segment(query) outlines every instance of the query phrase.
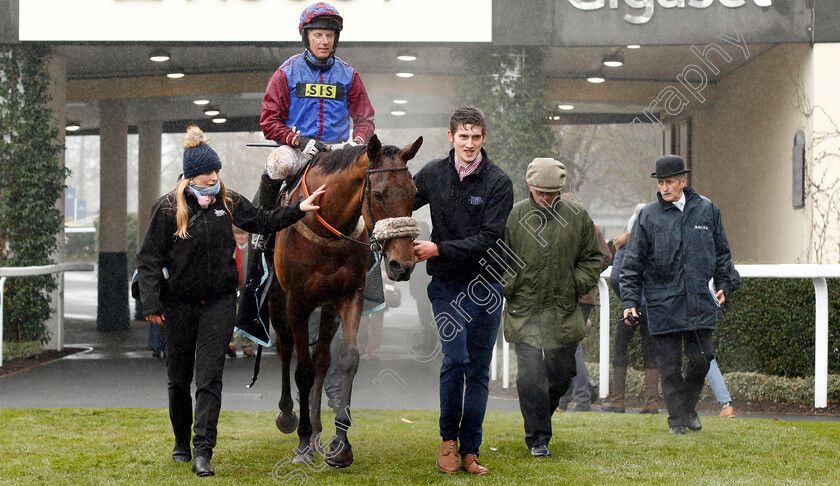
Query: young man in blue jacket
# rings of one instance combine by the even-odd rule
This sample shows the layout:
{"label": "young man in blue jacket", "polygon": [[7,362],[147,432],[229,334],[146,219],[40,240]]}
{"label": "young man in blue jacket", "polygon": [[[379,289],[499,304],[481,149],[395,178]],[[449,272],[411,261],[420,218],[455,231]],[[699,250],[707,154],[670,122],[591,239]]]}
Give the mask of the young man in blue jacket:
{"label": "young man in blue jacket", "polygon": [[[695,410],[710,363],[714,356],[712,333],[719,318],[719,308],[732,288],[730,274],[731,256],[719,209],[715,204],[686,186],[688,170],[681,156],[669,155],[658,159],[651,177],[658,180],[658,199],[642,208],[631,233],[620,276],[620,291],[624,319],[637,316],[643,293],[647,303],[648,325],[656,349],[665,404],[668,410],[670,433],[685,434],[686,429],[700,431],[701,424]],[[688,361],[683,373],[682,368],[683,349]]]}
{"label": "young man in blue jacket", "polygon": [[448,137],[454,146],[447,157],[429,162],[413,177],[417,189],[414,210],[429,204],[432,221],[431,241],[415,241],[415,257],[418,262],[428,260],[427,271],[432,278],[428,288],[444,355],[440,373],[440,432],[442,440],[436,464],[440,471],[454,475],[461,469],[478,476],[490,471],[478,461],[483,421],[488,397],[489,367],[502,312],[502,287],[497,278],[505,269],[504,253],[502,249],[505,224],[513,203],[513,192],[511,179],[490,160],[482,146],[486,138],[486,124],[483,114],[474,107],[462,106],[451,115]]}

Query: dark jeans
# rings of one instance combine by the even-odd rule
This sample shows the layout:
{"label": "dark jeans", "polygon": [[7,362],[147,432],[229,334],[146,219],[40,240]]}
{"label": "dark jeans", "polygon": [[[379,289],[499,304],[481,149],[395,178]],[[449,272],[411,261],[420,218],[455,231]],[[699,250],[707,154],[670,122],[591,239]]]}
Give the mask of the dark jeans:
{"label": "dark jeans", "polygon": [[[460,442],[459,452],[462,456],[471,453],[478,454],[482,439],[482,428],[488,396],[489,369],[502,311],[502,284],[478,285],[459,284],[435,277],[428,286],[428,294],[433,307],[444,356],[440,372],[440,434],[443,440],[456,440]],[[473,291],[476,302],[469,297],[469,290]]]}
{"label": "dark jeans", "polygon": [[211,458],[216,441],[218,419],[221,407],[222,379],[227,347],[233,330],[236,308],[235,294],[204,305],[188,303],[164,303],[166,360],[168,380],[169,410],[176,442],[190,443],[190,426],[193,422],[191,384],[194,373],[196,384],[193,455]]}
{"label": "dark jeans", "polygon": [[516,343],[515,348],[518,369],[516,381],[520,407],[524,419],[525,441],[529,448],[540,445],[547,445],[552,435],[551,418],[557,407],[560,398],[569,388],[575,373],[575,346],[552,349],[542,349],[523,343]]}
{"label": "dark jeans", "polygon": [[616,330],[613,363],[614,367],[628,367],[628,356],[627,351],[630,341],[638,328],[641,335],[641,342],[644,364],[644,369],[654,369],[658,367],[655,348],[648,329],[646,308],[642,307],[637,310],[640,316],[639,323],[632,326],[626,325],[623,321],[619,321]]}
{"label": "dark jeans", "polygon": [[[668,420],[669,426],[685,426],[690,418],[696,415],[695,408],[700,397],[705,378],[710,366],[710,361],[715,358],[711,330],[704,329],[693,331],[685,331],[652,336],[656,349],[664,399],[669,415]],[[682,359],[683,349],[688,361],[684,371],[682,371]]]}

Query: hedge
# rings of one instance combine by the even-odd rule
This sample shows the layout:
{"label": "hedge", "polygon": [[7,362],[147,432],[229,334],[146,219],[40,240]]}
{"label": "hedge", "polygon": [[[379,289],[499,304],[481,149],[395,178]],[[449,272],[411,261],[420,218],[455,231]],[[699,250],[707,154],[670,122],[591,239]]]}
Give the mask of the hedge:
{"label": "hedge", "polygon": [[[809,279],[744,278],[741,288],[729,297],[725,313],[714,334],[716,357],[722,372],[747,372],[790,377],[813,377],[815,348],[815,307],[813,282]],[[829,374],[840,374],[840,279],[828,279],[829,299]],[[592,312],[592,327],[588,329],[584,349],[587,361],[596,362],[598,358],[599,339],[598,308]],[[616,295],[610,290],[611,315],[610,354],[614,348],[614,336],[620,310],[620,303]],[[641,338],[634,336],[628,351],[631,367],[642,370]]]}

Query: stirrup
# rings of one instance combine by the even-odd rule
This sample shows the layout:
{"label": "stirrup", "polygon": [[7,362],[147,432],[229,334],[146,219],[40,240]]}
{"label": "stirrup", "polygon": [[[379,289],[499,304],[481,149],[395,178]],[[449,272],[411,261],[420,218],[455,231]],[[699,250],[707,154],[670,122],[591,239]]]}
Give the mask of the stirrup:
{"label": "stirrup", "polygon": [[267,243],[271,235],[252,234],[251,245],[254,250],[261,252],[265,252]]}

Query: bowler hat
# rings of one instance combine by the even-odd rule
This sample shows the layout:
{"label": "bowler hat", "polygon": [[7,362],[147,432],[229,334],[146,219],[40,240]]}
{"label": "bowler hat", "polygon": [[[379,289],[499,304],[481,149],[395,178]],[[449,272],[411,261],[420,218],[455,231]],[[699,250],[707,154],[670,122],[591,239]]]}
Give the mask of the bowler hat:
{"label": "bowler hat", "polygon": [[691,172],[690,169],[686,169],[684,160],[680,156],[674,155],[666,155],[656,160],[655,165],[656,171],[651,174],[651,178],[665,178]]}
{"label": "bowler hat", "polygon": [[566,175],[565,167],[560,161],[550,158],[535,158],[528,166],[526,174],[526,182],[535,190],[543,192],[559,192],[565,183]]}

